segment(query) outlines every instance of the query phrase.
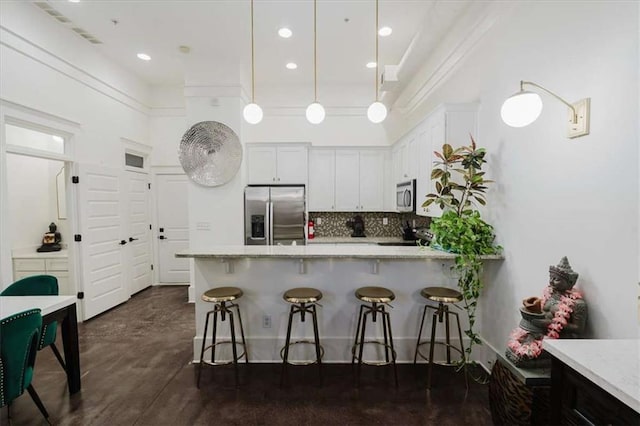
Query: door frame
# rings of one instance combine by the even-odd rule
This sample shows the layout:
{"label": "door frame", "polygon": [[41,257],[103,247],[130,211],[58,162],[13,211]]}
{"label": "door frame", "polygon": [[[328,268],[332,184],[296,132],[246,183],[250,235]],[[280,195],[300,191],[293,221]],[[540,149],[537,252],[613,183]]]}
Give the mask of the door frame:
{"label": "door frame", "polygon": [[[75,157],[75,146],[82,137],[81,124],[73,121],[6,100],[0,98],[0,234],[2,239],[0,243],[0,281],[8,284],[13,282],[12,253],[8,209],[8,191],[6,171],[7,165],[7,154],[16,154],[64,162],[67,216],[69,235],[79,234],[77,190],[75,185],[71,184],[71,178],[77,171],[77,165]],[[8,144],[6,137],[6,124],[42,132],[63,136],[65,140],[65,153],[62,154]],[[67,241],[69,281],[70,289],[76,293],[82,291],[82,287],[77,277],[81,276],[78,246],[71,240]],[[78,321],[82,321],[84,317],[84,307],[82,302],[78,300]]]}
{"label": "door frame", "polygon": [[[153,147],[127,138],[121,137],[122,151],[122,164],[125,178],[128,178],[127,172],[143,174],[147,177],[147,181],[151,184],[152,174],[150,171],[149,160]],[[132,154],[143,158],[143,167],[139,168],[126,165],[126,154]],[[157,264],[155,260],[155,249],[153,245],[153,235],[150,231],[150,239],[148,247],[150,263],[152,268]],[[125,275],[128,281],[128,288],[129,296],[134,295],[131,277],[132,266],[129,261]],[[147,201],[147,210],[149,213],[149,218],[150,224],[153,224],[152,191],[150,191]],[[151,286],[157,285],[155,278],[155,268],[152,270],[150,282]],[[127,202],[129,202],[129,193],[127,189]],[[130,233],[130,229],[126,231]],[[130,228],[131,223],[128,224]]]}
{"label": "door frame", "polygon": [[[158,228],[159,224],[158,209],[157,205],[158,197],[157,193],[158,187],[158,177],[162,175],[185,175],[184,169],[180,166],[157,166],[153,165],[150,167],[151,171],[152,186],[151,191],[152,215],[152,226],[154,233]],[[161,285],[159,275],[159,244],[158,239],[152,236],[153,254],[154,252],[153,263],[158,267],[154,267],[153,276],[154,285]],[[194,263],[193,259],[190,259],[190,271],[188,297],[188,301],[191,303],[195,303],[194,268]]]}

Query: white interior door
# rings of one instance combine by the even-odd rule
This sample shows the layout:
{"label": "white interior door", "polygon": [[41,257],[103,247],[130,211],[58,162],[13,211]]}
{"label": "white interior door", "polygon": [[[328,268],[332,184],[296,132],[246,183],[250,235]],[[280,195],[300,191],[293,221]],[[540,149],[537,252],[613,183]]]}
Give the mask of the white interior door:
{"label": "white interior door", "polygon": [[189,245],[188,210],[188,179],[186,175],[158,175],[156,192],[158,224],[155,236],[158,240],[159,283],[188,283],[190,279],[189,259],[181,259],[175,258],[175,252],[188,249]]}
{"label": "white interior door", "polygon": [[151,266],[150,237],[151,232],[150,227],[149,202],[149,179],[146,173],[127,171],[126,173],[128,186],[128,209],[129,231],[127,238],[127,244],[129,272],[128,274],[130,285],[130,294],[136,293],[150,286],[152,281]]}
{"label": "white interior door", "polygon": [[79,182],[77,190],[79,206],[79,215],[82,240],[79,245],[82,273],[81,287],[84,294],[83,304],[84,310],[84,319],[88,319],[127,300],[129,295],[125,279],[124,262],[126,245],[121,244],[126,236],[126,214],[123,207],[125,203],[121,200],[127,195],[122,189],[122,171],[101,166],[89,165],[79,165]]}

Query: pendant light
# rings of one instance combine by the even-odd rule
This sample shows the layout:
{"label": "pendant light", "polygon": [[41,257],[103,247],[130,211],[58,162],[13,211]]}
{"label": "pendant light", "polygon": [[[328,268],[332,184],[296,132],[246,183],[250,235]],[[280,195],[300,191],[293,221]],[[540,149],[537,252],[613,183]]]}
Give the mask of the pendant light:
{"label": "pendant light", "polygon": [[309,105],[306,110],[306,117],[309,122],[313,124],[317,124],[321,123],[324,119],[326,114],[324,108],[317,100],[317,29],[317,19],[316,15],[317,5],[317,0],[314,0],[314,102]]}
{"label": "pendant light", "polygon": [[251,0],[251,102],[244,107],[243,116],[246,121],[251,124],[257,124],[263,119],[263,112],[260,106],[256,104],[254,99],[255,85],[254,47],[254,2]]}
{"label": "pendant light", "polygon": [[376,0],[375,27],[375,64],[376,62],[375,70],[376,68],[375,77],[375,102],[371,104],[368,108],[367,112],[367,116],[370,121],[374,123],[378,123],[383,122],[387,115],[387,108],[383,103],[379,101],[378,96],[378,71],[379,67],[378,50],[378,0]]}

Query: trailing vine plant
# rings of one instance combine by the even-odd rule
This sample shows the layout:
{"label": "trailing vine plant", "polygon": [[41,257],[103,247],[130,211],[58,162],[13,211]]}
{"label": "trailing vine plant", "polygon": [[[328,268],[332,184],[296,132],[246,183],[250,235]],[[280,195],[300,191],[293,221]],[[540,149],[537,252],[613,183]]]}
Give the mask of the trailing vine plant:
{"label": "trailing vine plant", "polygon": [[485,193],[488,185],[494,181],[486,179],[482,167],[485,162],[486,149],[476,147],[475,140],[471,136],[471,144],[454,149],[448,144],[444,144],[441,152],[433,152],[437,158],[431,173],[431,178],[435,183],[435,193],[426,194],[427,199],[421,206],[426,207],[435,204],[443,210],[442,217],[432,219],[430,229],[434,234],[433,246],[456,254],[454,265],[451,267],[458,277],[458,284],[463,297],[464,308],[467,313],[469,328],[464,332],[471,340],[463,355],[462,366],[466,366],[469,362],[474,344],[482,344],[480,337],[474,330],[476,309],[483,285],[482,278],[483,264],[479,256],[499,253],[502,247],[492,244],[495,237],[492,226],[483,221],[477,208],[477,204],[486,205]]}

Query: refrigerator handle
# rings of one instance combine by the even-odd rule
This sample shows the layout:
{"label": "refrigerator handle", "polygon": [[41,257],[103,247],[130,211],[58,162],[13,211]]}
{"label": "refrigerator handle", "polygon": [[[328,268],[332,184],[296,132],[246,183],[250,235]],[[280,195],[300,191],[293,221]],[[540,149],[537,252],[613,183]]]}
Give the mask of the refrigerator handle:
{"label": "refrigerator handle", "polygon": [[267,207],[268,209],[269,227],[268,225],[269,231],[269,238],[268,243],[269,245],[273,245],[273,203],[269,202]]}
{"label": "refrigerator handle", "polygon": [[271,225],[270,206],[271,202],[267,202],[265,205],[265,244],[270,246],[271,242],[271,230],[272,232]]}

